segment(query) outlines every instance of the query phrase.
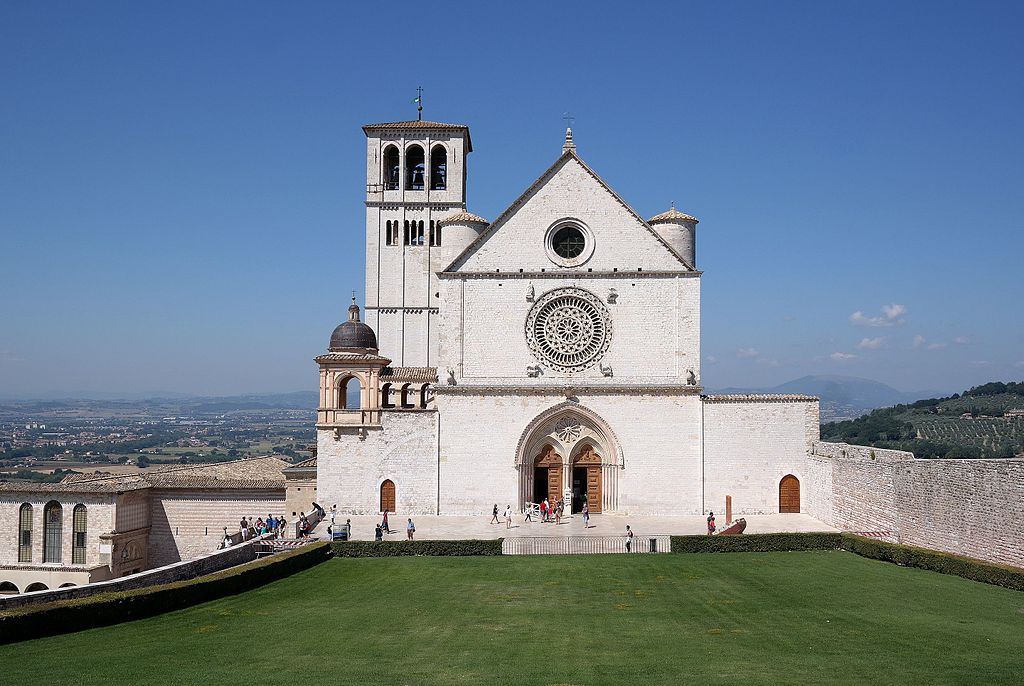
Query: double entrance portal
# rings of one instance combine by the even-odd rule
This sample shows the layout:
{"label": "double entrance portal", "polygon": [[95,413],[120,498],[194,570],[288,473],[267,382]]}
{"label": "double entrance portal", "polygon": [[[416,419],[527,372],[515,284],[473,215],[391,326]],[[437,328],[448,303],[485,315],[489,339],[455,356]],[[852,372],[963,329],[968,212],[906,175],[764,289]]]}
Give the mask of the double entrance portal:
{"label": "double entrance portal", "polygon": [[580,512],[585,501],[591,513],[600,513],[602,509],[602,459],[591,446],[586,446],[575,456],[570,464],[564,464],[562,456],[550,445],[545,445],[534,461],[533,486],[533,502],[541,502],[546,498],[553,504],[563,497],[564,487],[567,481],[571,488],[571,503],[567,503],[570,507],[572,513]]}

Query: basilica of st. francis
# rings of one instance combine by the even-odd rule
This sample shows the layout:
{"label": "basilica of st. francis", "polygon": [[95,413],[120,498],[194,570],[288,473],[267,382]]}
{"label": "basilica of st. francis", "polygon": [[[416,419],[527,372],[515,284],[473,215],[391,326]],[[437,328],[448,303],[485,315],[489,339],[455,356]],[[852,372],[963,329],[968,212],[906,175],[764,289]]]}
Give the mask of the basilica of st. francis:
{"label": "basilica of st. francis", "polygon": [[585,501],[592,513],[699,514],[732,497],[736,514],[799,512],[808,448],[818,437],[818,400],[809,396],[707,395],[700,382],[700,272],[696,260],[697,219],[674,208],[645,220],[583,161],[568,130],[559,157],[493,222],[468,211],[466,190],[471,139],[468,126],[418,120],[366,125],[366,307],[349,306],[348,318],[333,331],[327,351],[315,359],[320,368],[316,474],[318,499],[347,513],[488,514],[494,502],[521,508],[549,497],[578,512]]}

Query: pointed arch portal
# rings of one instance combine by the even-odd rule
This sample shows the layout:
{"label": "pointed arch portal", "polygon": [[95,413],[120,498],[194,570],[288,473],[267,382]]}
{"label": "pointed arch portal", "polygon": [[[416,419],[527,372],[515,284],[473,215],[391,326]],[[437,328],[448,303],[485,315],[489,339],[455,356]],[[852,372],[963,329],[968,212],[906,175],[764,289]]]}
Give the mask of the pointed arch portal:
{"label": "pointed arch portal", "polygon": [[566,402],[549,409],[536,417],[525,429],[517,446],[516,465],[519,472],[519,504],[521,509],[527,502],[537,502],[546,497],[553,502],[564,497],[566,508],[578,513],[586,501],[590,513],[614,511],[617,507],[619,473],[624,467],[619,443],[607,423],[596,413],[573,402]]}

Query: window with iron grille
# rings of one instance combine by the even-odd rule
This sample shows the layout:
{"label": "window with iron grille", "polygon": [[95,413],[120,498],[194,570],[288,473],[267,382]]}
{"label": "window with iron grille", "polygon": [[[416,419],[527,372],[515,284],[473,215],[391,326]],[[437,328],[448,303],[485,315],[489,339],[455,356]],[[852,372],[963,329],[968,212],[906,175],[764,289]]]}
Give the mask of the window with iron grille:
{"label": "window with iron grille", "polygon": [[73,533],[72,564],[86,564],[86,558],[87,509],[83,503],[75,506],[73,513]]}
{"label": "window with iron grille", "polygon": [[31,504],[26,503],[21,505],[19,513],[19,545],[18,562],[32,562],[32,539],[33,517],[33,508]]}

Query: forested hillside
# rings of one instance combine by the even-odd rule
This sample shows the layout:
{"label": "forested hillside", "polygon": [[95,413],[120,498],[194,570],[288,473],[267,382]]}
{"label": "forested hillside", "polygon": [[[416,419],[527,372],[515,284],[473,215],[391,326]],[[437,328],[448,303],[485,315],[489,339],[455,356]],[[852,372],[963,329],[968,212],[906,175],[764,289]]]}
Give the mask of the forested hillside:
{"label": "forested hillside", "polygon": [[1024,456],[1024,417],[1012,411],[1024,409],[1024,382],[993,382],[944,398],[927,399],[877,410],[853,420],[826,423],[821,426],[821,440],[913,451],[918,458],[987,458]]}

